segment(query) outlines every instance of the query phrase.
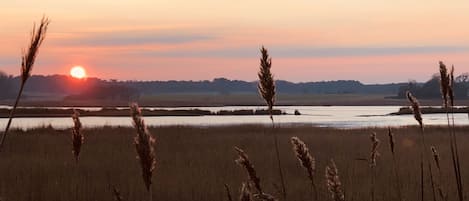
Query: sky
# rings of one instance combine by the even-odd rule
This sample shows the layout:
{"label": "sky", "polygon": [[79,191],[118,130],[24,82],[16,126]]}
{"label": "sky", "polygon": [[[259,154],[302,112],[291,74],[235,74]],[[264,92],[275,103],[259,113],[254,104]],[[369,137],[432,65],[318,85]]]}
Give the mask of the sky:
{"label": "sky", "polygon": [[259,48],[264,44],[272,57],[272,70],[275,78],[297,82],[332,80],[357,80],[366,83],[406,82],[410,80],[425,81],[438,71],[438,60],[450,65],[454,64],[457,74],[469,71],[469,1],[403,0],[363,0],[359,1],[341,0],[315,1],[311,0],[271,1],[258,0],[254,1],[239,0],[235,1],[205,0],[192,1],[184,0],[83,0],[79,1],[47,0],[17,0],[1,2],[0,11],[0,71],[18,76],[22,49],[28,45],[30,33],[34,22],[39,22],[43,14],[51,19],[47,36],[37,58],[33,74],[67,74],[74,65],[82,65],[90,76],[106,79],[133,80],[211,80],[218,77],[251,81],[256,80],[260,57]]}

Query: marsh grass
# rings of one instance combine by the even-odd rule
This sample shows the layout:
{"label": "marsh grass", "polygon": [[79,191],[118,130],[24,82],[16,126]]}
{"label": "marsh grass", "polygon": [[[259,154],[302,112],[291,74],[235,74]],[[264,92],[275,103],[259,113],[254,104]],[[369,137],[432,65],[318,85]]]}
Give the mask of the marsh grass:
{"label": "marsh grass", "polygon": [[[113,200],[111,184],[118,186],[124,200],[147,200],[147,193],[142,183],[140,164],[136,161],[135,147],[132,143],[136,131],[132,128],[106,127],[82,130],[87,134],[86,149],[82,150],[78,171],[69,171],[77,165],[70,158],[70,145],[65,143],[70,137],[70,131],[45,128],[26,131],[12,130],[11,143],[6,143],[4,157],[0,158],[0,195],[6,200],[24,201],[31,200],[43,200],[70,201],[70,197],[80,200],[94,200],[109,201]],[[264,126],[244,126],[214,127],[167,127],[149,128],[149,132],[158,134],[159,144],[154,148],[158,156],[158,174],[154,175],[153,194],[154,199],[169,201],[194,200],[226,200],[226,193],[223,188],[223,184],[239,187],[246,179],[246,174],[233,162],[234,154],[232,147],[243,144],[243,150],[248,150],[250,158],[255,164],[258,175],[262,180],[263,190],[267,192],[277,192],[272,183],[278,182],[278,171],[271,165],[276,163],[275,153],[267,151],[274,149],[273,144],[269,141],[270,133],[263,133]],[[330,158],[334,158],[339,171],[341,182],[347,200],[369,200],[370,178],[369,169],[360,161],[350,160],[369,151],[369,133],[376,132],[379,139],[387,138],[387,129],[347,129],[317,128],[309,126],[278,126],[277,130],[281,157],[284,162],[285,176],[289,178],[288,194],[290,200],[310,200],[310,183],[305,177],[305,172],[298,169],[298,160],[292,155],[290,138],[296,136],[306,143],[316,159],[316,168],[323,171]],[[399,173],[402,179],[402,193],[406,196],[406,200],[417,200],[420,187],[419,174],[419,147],[420,135],[418,127],[394,128],[398,159],[400,166]],[[381,165],[376,166],[377,179],[375,184],[376,200],[389,201],[394,200],[398,190],[389,186],[396,181],[393,173],[391,152],[383,149],[379,161]],[[441,134],[447,131],[445,127],[427,127],[425,132],[429,144],[439,148],[442,178],[452,177],[451,153],[446,141],[447,136]],[[318,200],[330,200],[323,176],[317,176]],[[444,179],[440,184],[447,188],[448,200],[456,200],[457,190],[452,180]],[[469,155],[469,135],[460,134],[461,155]],[[455,127],[456,131],[462,133],[469,127]],[[461,168],[469,168],[469,164],[462,161]],[[239,188],[233,188],[233,195],[239,195]],[[430,180],[426,179],[426,184],[430,185]],[[428,190],[426,197],[431,197]]]}

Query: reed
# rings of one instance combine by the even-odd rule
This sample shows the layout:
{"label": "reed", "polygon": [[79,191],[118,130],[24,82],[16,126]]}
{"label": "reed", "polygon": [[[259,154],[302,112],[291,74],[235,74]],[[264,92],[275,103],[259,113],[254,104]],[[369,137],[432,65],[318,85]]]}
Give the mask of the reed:
{"label": "reed", "polygon": [[441,200],[447,201],[448,200],[448,196],[446,192],[444,190],[442,184],[441,184],[443,180],[441,171],[441,167],[440,156],[435,146],[431,146],[432,156],[433,154],[434,163],[437,168],[438,176],[438,183],[436,183],[438,191],[438,194]]}
{"label": "reed", "polygon": [[344,193],[342,190],[342,185],[339,176],[337,167],[333,159],[331,159],[329,164],[326,168],[325,179],[326,177],[326,186],[328,190],[331,195],[332,200],[337,201],[345,201],[345,198]]}
{"label": "reed", "polygon": [[258,74],[259,80],[258,89],[261,96],[262,96],[266,103],[268,107],[270,117],[273,122],[273,119],[272,112],[275,101],[275,96],[276,92],[275,87],[276,89],[275,84],[273,76],[271,72],[272,61],[271,58],[268,53],[268,50],[263,47],[265,46],[262,46],[260,50],[261,51],[260,66]]}
{"label": "reed", "polygon": [[235,162],[246,170],[250,183],[254,186],[257,193],[262,194],[263,192],[260,182],[260,178],[258,177],[255,169],[253,164],[251,163],[247,154],[241,149],[237,147],[235,147],[236,152],[238,153],[238,157],[235,161]]}
{"label": "reed", "polygon": [[134,126],[137,132],[135,139],[134,137],[134,142],[137,153],[137,158],[139,159],[142,173],[142,177],[146,188],[150,195],[150,199],[151,201],[152,192],[151,194],[152,174],[156,167],[156,157],[154,149],[155,144],[156,140],[149,132],[146,127],[140,109],[136,103],[132,103],[130,106],[131,116],[132,117]]}
{"label": "reed", "polygon": [[4,143],[11,125],[12,120],[14,117],[15,111],[18,105],[19,101],[24,89],[26,82],[31,75],[31,72],[35,62],[39,49],[45,38],[50,21],[47,17],[43,17],[37,29],[35,23],[33,26],[29,47],[25,50],[23,50],[22,60],[21,65],[21,79],[20,88],[16,97],[14,105],[10,112],[8,122],[6,126],[0,142],[0,151],[2,150]]}
{"label": "reed", "polygon": [[421,151],[420,164],[421,172],[420,170],[421,190],[421,201],[425,200],[424,195],[424,161],[426,157],[427,159],[427,165],[429,170],[429,174],[431,183],[433,199],[435,201],[436,199],[436,194],[434,182],[433,177],[433,173],[431,164],[429,159],[428,158],[428,154],[425,154],[427,149],[426,140],[425,142],[424,126],[419,102],[418,101],[410,92],[407,92],[407,97],[411,105],[415,120],[419,123],[421,139]]}
{"label": "reed", "polygon": [[261,188],[260,178],[258,177],[255,169],[254,166],[249,159],[248,155],[241,149],[237,147],[235,147],[235,151],[238,153],[238,157],[235,161],[235,162],[246,170],[250,183],[254,186],[257,193],[253,194],[254,197],[258,199],[268,201],[273,201],[277,199],[273,196],[264,192],[262,186]]}
{"label": "reed", "polygon": [[275,132],[275,126],[272,112],[275,101],[275,96],[276,92],[274,78],[271,72],[272,60],[268,53],[267,49],[263,45],[260,50],[261,53],[260,64],[258,75],[259,80],[258,87],[259,93],[265,101],[268,107],[270,117],[272,124],[273,135],[275,148],[275,152],[277,161],[279,176],[281,181],[282,189],[282,196],[285,201],[287,199],[286,186],[280,158],[279,146],[277,134]]}
{"label": "reed", "polygon": [[375,170],[377,157],[379,156],[378,148],[380,143],[380,142],[376,136],[376,134],[374,131],[370,136],[371,144],[371,148],[369,162],[370,167],[371,171],[371,187],[370,191],[371,201],[375,201],[375,182],[376,174]]}
{"label": "reed", "polygon": [[78,163],[79,156],[80,154],[81,148],[84,142],[84,136],[82,132],[82,124],[79,118],[80,114],[77,110],[73,110],[72,118],[74,125],[72,129],[72,152],[74,156],[76,162]]}
{"label": "reed", "polygon": [[[452,163],[453,169],[455,175],[455,179],[457,187],[458,197],[459,201],[464,201],[464,193],[462,183],[463,183],[461,175],[460,161],[459,154],[454,126],[454,118],[453,114],[454,102],[454,95],[453,91],[454,81],[454,65],[449,74],[445,64],[441,61],[439,62],[440,82],[440,89],[446,112],[447,122],[450,139],[450,143]],[[451,110],[452,119],[452,123],[450,123],[449,110]],[[448,98],[450,103],[452,105],[448,105]]]}
{"label": "reed", "polygon": [[396,179],[396,188],[397,194],[399,201],[403,201],[403,197],[401,187],[401,181],[399,173],[399,165],[396,154],[395,149],[395,138],[391,128],[388,128],[389,145],[392,157],[393,169],[394,174]]}
{"label": "reed", "polygon": [[315,164],[315,160],[311,155],[306,145],[302,140],[297,137],[292,137],[291,139],[291,143],[293,147],[293,150],[297,158],[301,165],[306,171],[308,175],[308,177],[311,183],[312,199],[313,200],[318,200],[317,192],[317,188],[314,181],[314,177],[316,168]]}

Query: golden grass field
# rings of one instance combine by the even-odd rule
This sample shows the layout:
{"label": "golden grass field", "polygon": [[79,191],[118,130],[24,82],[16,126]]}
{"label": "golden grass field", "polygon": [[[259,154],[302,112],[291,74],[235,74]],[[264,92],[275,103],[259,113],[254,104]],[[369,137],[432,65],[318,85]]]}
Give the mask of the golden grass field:
{"label": "golden grass field", "polygon": [[[396,179],[392,171],[393,165],[388,143],[387,128],[376,128],[344,130],[306,126],[277,127],[274,131],[268,126],[247,126],[203,127],[166,127],[150,128],[150,132],[157,138],[156,147],[157,164],[152,186],[153,200],[177,201],[188,200],[227,200],[224,188],[225,183],[229,185],[236,199],[242,181],[248,180],[244,170],[234,162],[237,157],[233,147],[237,146],[245,150],[255,167],[267,192],[279,196],[278,190],[274,187],[279,185],[272,132],[279,134],[280,154],[285,175],[288,201],[311,200],[310,186],[306,173],[295,158],[289,138],[297,135],[307,144],[317,163],[315,177],[319,194],[319,200],[330,200],[330,195],[325,186],[325,167],[332,157],[336,161],[345,194],[346,200],[369,200],[371,180],[368,163],[358,158],[368,158],[371,149],[370,132],[376,132],[381,143],[378,149],[380,155],[377,161],[376,173],[376,201],[397,200],[395,188]],[[136,131],[132,128],[105,128],[84,129],[85,140],[78,164],[74,161],[71,142],[71,130],[56,130],[49,128],[43,128],[26,131],[14,130],[8,138],[5,148],[0,154],[0,196],[2,201],[33,201],[113,200],[112,186],[118,187],[125,200],[148,200],[133,142]],[[419,200],[420,135],[417,127],[394,128],[403,194],[406,200]],[[427,144],[436,146],[442,159],[443,186],[449,195],[449,200],[456,200],[456,189],[452,170],[447,130],[445,127],[428,127],[425,132]],[[464,133],[469,127],[457,127],[460,156],[466,156],[469,152],[469,137]],[[469,178],[469,163],[463,157],[461,162],[463,177]],[[431,199],[430,184],[427,178],[426,185],[426,198]],[[469,187],[468,179],[464,184]]]}

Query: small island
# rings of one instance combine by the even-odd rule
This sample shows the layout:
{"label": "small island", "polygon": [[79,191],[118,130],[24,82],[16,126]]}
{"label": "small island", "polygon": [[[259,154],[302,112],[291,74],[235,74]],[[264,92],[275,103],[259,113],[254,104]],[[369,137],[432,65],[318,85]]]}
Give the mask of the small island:
{"label": "small island", "polygon": [[[449,107],[448,110],[443,107],[421,107],[421,113],[424,114],[434,114],[450,112],[455,113],[469,113],[469,108],[467,107],[455,107],[451,109]],[[391,113],[390,115],[406,115],[413,114],[413,112],[411,108],[409,107],[401,107],[398,112]]]}

